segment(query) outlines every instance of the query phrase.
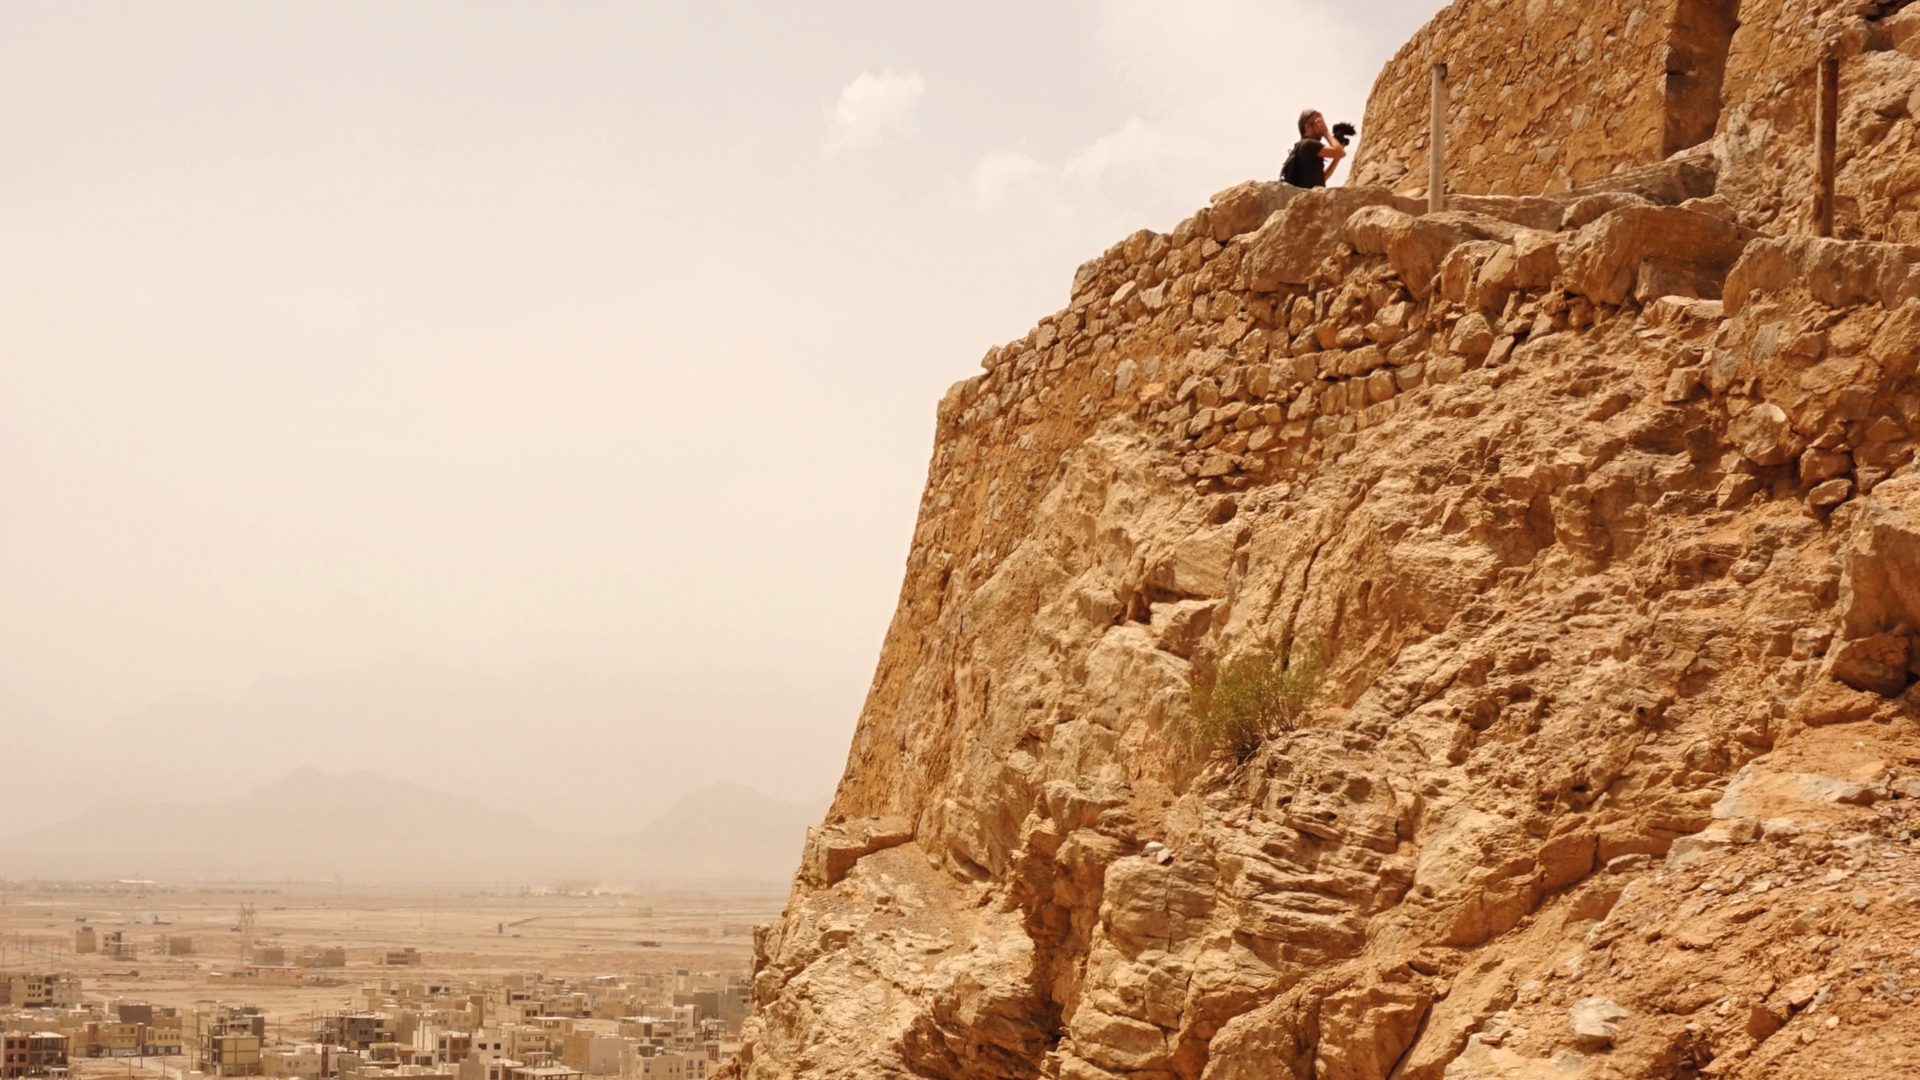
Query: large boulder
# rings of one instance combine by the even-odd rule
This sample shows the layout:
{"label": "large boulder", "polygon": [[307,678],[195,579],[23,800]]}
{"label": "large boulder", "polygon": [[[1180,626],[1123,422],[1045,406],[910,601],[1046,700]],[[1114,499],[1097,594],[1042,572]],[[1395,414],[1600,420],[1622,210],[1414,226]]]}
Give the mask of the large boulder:
{"label": "large boulder", "polygon": [[1826,674],[1851,688],[1894,698],[1904,693],[1916,674],[1915,636],[1920,629],[1920,475],[1907,474],[1878,485],[1855,518],[1844,554],[1839,610],[1841,617],[1840,635],[1827,659]]}
{"label": "large boulder", "polygon": [[1606,214],[1621,209],[1656,205],[1644,197],[1628,192],[1599,192],[1578,198],[1566,208],[1557,226],[1557,231],[1575,231],[1585,227]]}
{"label": "large boulder", "polygon": [[1735,417],[1728,425],[1728,438],[1745,457],[1762,466],[1780,465],[1792,460],[1805,449],[1804,440],[1794,429],[1788,416],[1780,406],[1762,401]]}
{"label": "large boulder", "polygon": [[1413,215],[1391,206],[1380,205],[1366,207],[1352,214],[1343,225],[1344,236],[1356,253],[1367,256],[1382,256],[1387,254],[1393,237],[1408,227],[1408,223],[1414,220]]}
{"label": "large boulder", "polygon": [[1224,244],[1233,238],[1257,230],[1273,213],[1282,209],[1303,190],[1280,182],[1247,181],[1213,195],[1208,214],[1208,227],[1213,240]]}
{"label": "large boulder", "polygon": [[1552,231],[1558,228],[1566,207],[1565,197],[1525,196],[1497,196],[1448,194],[1447,205],[1450,209],[1501,219],[1529,229]]}
{"label": "large boulder", "polygon": [[1748,244],[1726,282],[1727,316],[1737,315],[1751,295],[1801,288],[1828,307],[1841,308],[1869,302],[1894,310],[1905,300],[1920,298],[1920,246],[1808,237],[1774,237]]}
{"label": "large boulder", "polygon": [[1388,251],[1389,261],[1416,299],[1425,299],[1431,294],[1435,277],[1448,253],[1460,245],[1477,241],[1511,242],[1520,230],[1512,222],[1468,212],[1447,211],[1414,219],[1406,229],[1392,238]]}
{"label": "large boulder", "polygon": [[1880,483],[1866,500],[1851,529],[1845,559],[1840,598],[1843,637],[1853,640],[1902,627],[1920,630],[1920,475],[1908,474]]}
{"label": "large boulder", "polygon": [[1561,243],[1563,238],[1559,234],[1523,229],[1515,238],[1513,243],[1515,263],[1515,284],[1523,288],[1546,288],[1559,276],[1561,268]]}
{"label": "large boulder", "polygon": [[1447,211],[1418,217],[1391,206],[1372,206],[1361,209],[1347,219],[1343,227],[1344,236],[1357,253],[1365,255],[1384,255],[1416,299],[1426,299],[1433,291],[1434,280],[1449,252],[1466,243],[1491,240],[1511,242],[1523,229],[1510,221],[1482,214],[1459,211]]}
{"label": "large boulder", "polygon": [[1578,196],[1607,192],[1619,192],[1638,196],[1658,205],[1678,205],[1688,200],[1713,195],[1718,186],[1719,162],[1712,144],[1704,144],[1662,161],[1621,170],[1606,177],[1575,188],[1571,194]]}
{"label": "large boulder", "polygon": [[1717,216],[1673,207],[1637,205],[1612,210],[1580,229],[1566,246],[1564,253],[1566,288],[1600,303],[1619,305],[1634,297],[1644,303],[1668,294],[1658,287],[1683,284],[1692,288],[1700,299],[1719,299],[1722,284],[1753,236],[1748,230]]}
{"label": "large boulder", "polygon": [[817,888],[829,887],[841,881],[859,860],[871,854],[907,843],[913,839],[913,824],[903,817],[863,818],[823,825],[808,830],[802,858],[801,879]]}
{"label": "large boulder", "polygon": [[1368,206],[1386,206],[1409,212],[1418,209],[1417,201],[1378,188],[1350,187],[1305,190],[1290,198],[1285,208],[1243,241],[1248,247],[1242,270],[1244,287],[1257,291],[1278,291],[1289,285],[1305,285],[1325,260],[1339,253],[1347,246],[1343,226],[1354,213]]}

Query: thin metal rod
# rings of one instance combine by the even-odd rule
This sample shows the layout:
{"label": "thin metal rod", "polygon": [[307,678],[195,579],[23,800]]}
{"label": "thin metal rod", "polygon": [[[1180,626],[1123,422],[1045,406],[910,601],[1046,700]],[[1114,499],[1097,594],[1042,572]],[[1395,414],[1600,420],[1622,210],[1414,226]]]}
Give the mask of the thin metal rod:
{"label": "thin metal rod", "polygon": [[1445,208],[1445,117],[1448,93],[1446,64],[1435,64],[1432,69],[1429,150],[1429,177],[1428,192],[1429,212],[1437,212]]}
{"label": "thin metal rod", "polygon": [[1834,230],[1840,68],[1838,57],[1826,57],[1818,65],[1818,104],[1816,122],[1816,187],[1813,214],[1813,228],[1816,236],[1832,237]]}

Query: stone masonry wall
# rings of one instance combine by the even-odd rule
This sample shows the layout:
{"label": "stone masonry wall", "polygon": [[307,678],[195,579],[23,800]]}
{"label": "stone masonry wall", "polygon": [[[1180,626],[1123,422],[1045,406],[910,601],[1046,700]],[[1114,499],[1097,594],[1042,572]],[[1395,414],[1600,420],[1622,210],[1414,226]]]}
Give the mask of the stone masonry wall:
{"label": "stone masonry wall", "polygon": [[1836,232],[1844,238],[1899,242],[1920,241],[1920,20],[1920,6],[1900,0],[1666,0],[1653,4],[1575,6],[1535,0],[1458,0],[1433,20],[1383,70],[1371,95],[1353,178],[1356,185],[1386,186],[1404,195],[1425,194],[1430,64],[1441,60],[1451,67],[1448,180],[1451,192],[1511,195],[1564,191],[1649,163],[1714,135],[1720,190],[1750,227],[1791,234],[1809,228],[1813,191],[1814,64],[1829,52],[1843,58]]}
{"label": "stone masonry wall", "polygon": [[1353,183],[1425,192],[1429,118],[1429,73],[1433,62],[1448,63],[1450,70],[1448,189],[1468,193],[1513,194],[1561,191],[1609,174],[1619,166],[1649,163],[1663,156],[1666,53],[1675,0],[1626,5],[1549,3],[1545,0],[1457,0],[1411,40],[1382,71],[1370,96]]}
{"label": "stone masonry wall", "polygon": [[1813,133],[1816,90],[1814,64],[1829,52],[1842,58],[1836,235],[1853,239],[1902,242],[1920,240],[1920,82],[1920,5],[1898,8],[1872,0],[1847,3],[1813,0],[1746,0],[1729,59],[1719,146],[1721,189],[1750,225],[1782,233],[1805,232],[1810,226],[1813,195]]}

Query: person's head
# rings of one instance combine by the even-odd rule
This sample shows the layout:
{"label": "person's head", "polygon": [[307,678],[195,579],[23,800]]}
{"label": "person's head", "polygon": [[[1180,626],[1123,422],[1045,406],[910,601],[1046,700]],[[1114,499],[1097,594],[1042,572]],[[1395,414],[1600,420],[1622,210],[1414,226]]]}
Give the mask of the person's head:
{"label": "person's head", "polygon": [[1327,134],[1326,124],[1323,115],[1316,109],[1306,109],[1300,114],[1298,122],[1299,131],[1302,138],[1325,138]]}

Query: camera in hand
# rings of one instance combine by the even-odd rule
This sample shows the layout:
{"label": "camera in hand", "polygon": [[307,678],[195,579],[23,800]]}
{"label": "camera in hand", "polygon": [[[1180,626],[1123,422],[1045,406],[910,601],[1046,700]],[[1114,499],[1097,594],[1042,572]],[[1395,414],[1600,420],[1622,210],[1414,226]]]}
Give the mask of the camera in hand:
{"label": "camera in hand", "polygon": [[1357,129],[1350,123],[1342,122],[1333,126],[1331,130],[1332,137],[1345,147],[1357,133]]}

